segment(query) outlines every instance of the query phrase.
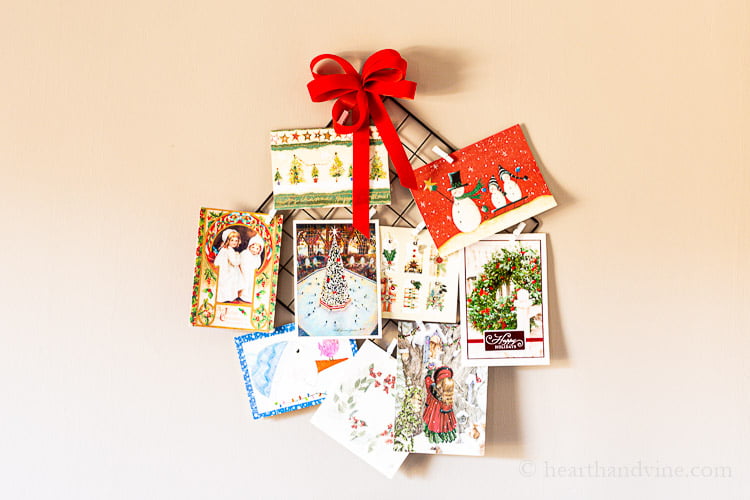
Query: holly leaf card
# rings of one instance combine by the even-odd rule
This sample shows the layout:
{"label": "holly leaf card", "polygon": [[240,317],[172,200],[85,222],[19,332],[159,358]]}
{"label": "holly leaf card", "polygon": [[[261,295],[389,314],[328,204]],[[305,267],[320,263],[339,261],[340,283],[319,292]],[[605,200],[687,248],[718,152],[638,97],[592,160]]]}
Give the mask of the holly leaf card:
{"label": "holly leaf card", "polygon": [[387,477],[392,478],[409,453],[393,451],[395,407],[394,389],[396,381],[396,360],[372,342],[366,341],[352,359],[331,368],[330,386],[326,389],[328,396],[313,416],[311,423],[322,431]]}
{"label": "holly leaf card", "polygon": [[353,228],[351,221],[333,220],[307,221],[295,220],[293,226],[294,248],[295,302],[295,319],[299,336],[359,338],[380,338],[382,334],[378,284],[380,279],[378,228],[378,221],[370,221],[370,238]]}
{"label": "holly leaf card", "polygon": [[[333,128],[321,129],[297,129],[273,131],[270,135],[274,204],[275,209],[290,209],[335,206],[351,206],[353,179],[353,149],[352,134],[337,134]],[[390,204],[390,189],[388,159],[387,151],[376,128],[372,127],[370,131],[370,204]]]}
{"label": "holly leaf card", "polygon": [[499,366],[544,365],[549,364],[549,323],[547,294],[546,235],[538,232],[517,235],[500,234],[485,238],[465,248],[462,252],[461,297],[460,306],[464,363],[473,366]]}
{"label": "holly leaf card", "polygon": [[454,163],[441,159],[415,170],[418,188],[411,191],[413,197],[440,254],[447,255],[487,236],[496,233],[556,206],[556,202],[541,174],[520,126],[516,125],[451,154]]}
{"label": "holly leaf card", "polygon": [[258,419],[296,410],[319,404],[325,399],[325,388],[329,383],[328,378],[329,368],[352,357],[356,352],[356,342],[352,340],[298,338],[294,324],[290,323],[277,328],[272,332],[255,332],[234,338],[253,418]]}
{"label": "holly leaf card", "polygon": [[398,366],[395,391],[397,413],[394,429],[394,450],[418,453],[466,455],[484,456],[487,401],[488,367],[468,367],[463,362],[461,354],[461,330],[459,324],[445,324],[429,323],[422,325],[412,322],[398,322]]}
{"label": "holly leaf card", "polygon": [[412,228],[380,226],[381,254],[381,300],[382,318],[418,321],[428,317],[435,322],[456,323],[457,317],[458,282],[460,260],[457,254],[445,256],[439,254],[429,234],[425,230],[415,234]]}
{"label": "holly leaf card", "polygon": [[191,322],[194,326],[251,330],[267,332],[273,330],[282,229],[282,215],[269,218],[268,214],[201,208],[192,295]]}

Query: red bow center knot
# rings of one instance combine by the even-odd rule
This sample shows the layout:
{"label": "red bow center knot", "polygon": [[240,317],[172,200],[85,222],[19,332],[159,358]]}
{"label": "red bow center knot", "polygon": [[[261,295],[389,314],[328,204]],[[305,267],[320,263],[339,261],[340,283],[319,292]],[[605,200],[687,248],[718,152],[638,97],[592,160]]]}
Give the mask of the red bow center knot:
{"label": "red bow center knot", "polygon": [[[332,109],[334,129],[338,134],[353,134],[353,181],[352,198],[353,226],[369,238],[369,172],[370,120],[376,126],[398,175],[402,186],[409,189],[416,189],[416,179],[396,131],[382,101],[382,96],[413,99],[417,83],[405,79],[407,63],[396,50],[384,49],[371,55],[363,65],[361,75],[346,59],[330,54],[319,55],[311,61],[310,68],[313,78],[307,85],[313,103],[335,100]],[[337,72],[323,74],[316,71],[316,67],[327,59],[338,65]],[[348,112],[350,124],[346,125],[341,115]]]}

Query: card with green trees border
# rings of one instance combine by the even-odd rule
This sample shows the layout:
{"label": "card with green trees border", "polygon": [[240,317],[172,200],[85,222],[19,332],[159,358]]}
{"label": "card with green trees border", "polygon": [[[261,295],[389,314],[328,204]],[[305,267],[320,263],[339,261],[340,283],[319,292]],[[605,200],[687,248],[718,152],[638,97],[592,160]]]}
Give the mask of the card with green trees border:
{"label": "card with green trees border", "polygon": [[499,366],[544,365],[549,364],[549,323],[547,289],[547,273],[546,234],[530,233],[516,236],[509,234],[499,234],[480,240],[462,250],[461,300],[460,305],[464,361],[471,366]]}
{"label": "card with green trees border", "polygon": [[[274,204],[275,209],[293,209],[351,205],[353,179],[352,170],[353,146],[351,134],[337,134],[333,128],[321,129],[296,129],[273,131],[270,135]],[[382,140],[376,129],[372,127],[370,133],[370,204],[390,204],[390,189],[388,156]]]}

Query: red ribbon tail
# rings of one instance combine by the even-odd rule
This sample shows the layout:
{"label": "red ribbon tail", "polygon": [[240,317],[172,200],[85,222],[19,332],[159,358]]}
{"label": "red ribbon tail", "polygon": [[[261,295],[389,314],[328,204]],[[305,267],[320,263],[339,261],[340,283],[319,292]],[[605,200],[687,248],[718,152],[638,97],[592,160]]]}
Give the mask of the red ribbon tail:
{"label": "red ribbon tail", "polygon": [[417,184],[413,169],[407,157],[397,132],[380,98],[373,96],[370,100],[370,112],[373,120],[381,136],[384,145],[388,151],[389,157],[394,166],[399,177],[399,181],[404,188],[413,189],[417,189]]}
{"label": "red ribbon tail", "polygon": [[369,127],[366,125],[353,133],[353,184],[352,197],[353,227],[358,230],[366,237],[370,238],[369,203],[369,194],[370,190],[369,181],[369,152],[370,134]]}

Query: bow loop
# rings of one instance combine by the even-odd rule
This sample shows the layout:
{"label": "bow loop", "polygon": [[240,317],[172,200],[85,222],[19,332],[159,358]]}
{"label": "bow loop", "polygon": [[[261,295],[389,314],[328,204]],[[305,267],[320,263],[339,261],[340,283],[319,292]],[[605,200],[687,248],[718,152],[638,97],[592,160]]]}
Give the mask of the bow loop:
{"label": "bow loop", "polygon": [[[311,98],[315,102],[335,100],[332,110],[334,129],[338,134],[353,133],[353,225],[366,236],[369,236],[369,127],[371,118],[378,129],[403,186],[407,188],[416,188],[416,180],[397,133],[381,100],[381,96],[413,99],[417,83],[405,79],[407,63],[398,52],[392,49],[384,49],[373,54],[364,62],[361,76],[347,60],[332,54],[323,54],[316,57],[309,63],[313,79],[307,85]],[[325,61],[333,61],[326,68],[338,66],[333,73],[320,73],[315,69]],[[350,124],[338,123],[344,111],[349,112]]]}

